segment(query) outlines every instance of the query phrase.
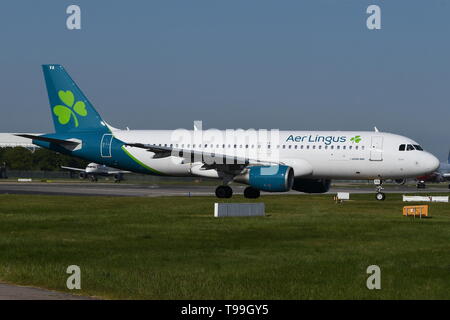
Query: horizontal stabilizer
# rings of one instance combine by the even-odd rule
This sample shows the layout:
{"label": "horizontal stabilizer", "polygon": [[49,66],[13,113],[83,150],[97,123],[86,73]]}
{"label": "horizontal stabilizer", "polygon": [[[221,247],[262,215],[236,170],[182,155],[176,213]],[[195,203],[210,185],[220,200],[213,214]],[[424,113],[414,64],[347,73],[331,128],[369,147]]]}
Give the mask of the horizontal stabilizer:
{"label": "horizontal stabilizer", "polygon": [[65,148],[73,150],[81,143],[75,141],[67,140],[52,138],[41,136],[26,134],[16,134],[14,135],[35,140],[42,141],[46,142],[53,143],[60,145]]}

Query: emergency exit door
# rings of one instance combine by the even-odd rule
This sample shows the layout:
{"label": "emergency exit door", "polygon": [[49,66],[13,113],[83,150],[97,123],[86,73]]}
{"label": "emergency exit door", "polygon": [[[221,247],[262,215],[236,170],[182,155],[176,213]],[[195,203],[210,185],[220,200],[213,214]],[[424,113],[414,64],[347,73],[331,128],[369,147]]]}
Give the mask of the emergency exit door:
{"label": "emergency exit door", "polygon": [[371,138],[370,155],[370,160],[373,161],[382,161],[383,159],[383,137],[381,136],[374,136]]}

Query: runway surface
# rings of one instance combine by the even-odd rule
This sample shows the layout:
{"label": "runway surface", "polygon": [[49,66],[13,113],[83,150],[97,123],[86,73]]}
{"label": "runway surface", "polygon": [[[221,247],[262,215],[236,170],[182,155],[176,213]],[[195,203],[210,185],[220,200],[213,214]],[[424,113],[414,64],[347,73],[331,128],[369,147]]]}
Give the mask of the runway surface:
{"label": "runway surface", "polygon": [[[0,194],[32,194],[55,195],[94,196],[128,196],[149,197],[172,196],[213,196],[215,193],[215,186],[199,185],[169,185],[163,184],[159,185],[141,184],[124,184],[102,183],[59,183],[21,182],[0,182]],[[438,192],[445,193],[450,191],[443,186],[440,187],[431,185],[424,189],[418,189],[413,185],[386,185],[383,192],[388,193],[433,193]],[[348,184],[343,184],[334,186],[329,190],[328,195],[339,192],[362,193],[375,193],[375,186],[352,186]],[[232,186],[234,194],[242,194],[245,186],[238,185]],[[288,194],[302,195],[303,194],[295,191],[290,191]],[[261,194],[285,194],[287,193],[263,193]]]}
{"label": "runway surface", "polygon": [[8,284],[0,283],[0,300],[90,300],[93,298],[79,296],[47,290],[38,288],[22,286],[12,285]]}

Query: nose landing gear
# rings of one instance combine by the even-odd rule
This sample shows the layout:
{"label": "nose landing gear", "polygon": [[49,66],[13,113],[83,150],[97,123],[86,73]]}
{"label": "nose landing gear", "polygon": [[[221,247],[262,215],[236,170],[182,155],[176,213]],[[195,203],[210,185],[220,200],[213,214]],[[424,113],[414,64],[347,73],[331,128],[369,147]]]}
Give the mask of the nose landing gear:
{"label": "nose landing gear", "polygon": [[375,178],[374,183],[376,187],[376,200],[380,201],[384,201],[386,197],[384,193],[382,192],[383,188],[382,185],[383,181],[380,179],[376,179]]}

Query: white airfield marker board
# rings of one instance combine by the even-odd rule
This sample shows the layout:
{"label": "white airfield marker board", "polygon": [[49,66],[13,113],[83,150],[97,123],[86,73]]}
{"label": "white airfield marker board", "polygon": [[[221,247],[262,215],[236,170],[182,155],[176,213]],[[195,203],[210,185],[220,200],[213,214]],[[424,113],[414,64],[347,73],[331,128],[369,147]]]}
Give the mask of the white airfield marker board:
{"label": "white airfield marker board", "polygon": [[214,208],[214,217],[239,217],[260,216],[265,216],[265,203],[215,203]]}

